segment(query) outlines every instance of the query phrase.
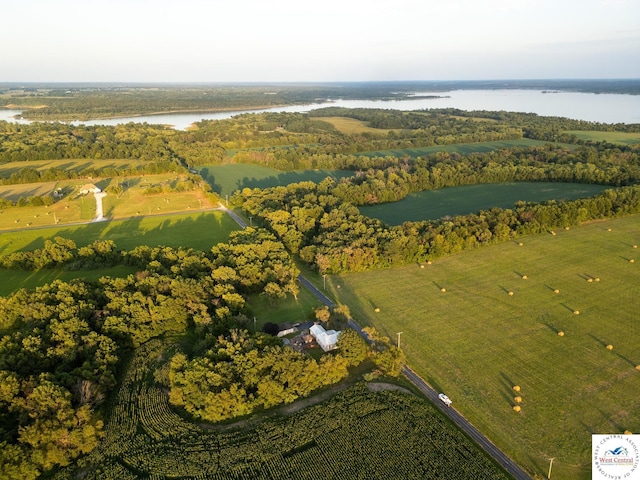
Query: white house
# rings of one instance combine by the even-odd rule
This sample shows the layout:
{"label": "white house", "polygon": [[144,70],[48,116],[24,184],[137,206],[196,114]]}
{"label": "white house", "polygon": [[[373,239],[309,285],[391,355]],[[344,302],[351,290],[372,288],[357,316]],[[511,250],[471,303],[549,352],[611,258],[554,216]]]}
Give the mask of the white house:
{"label": "white house", "polygon": [[336,348],[337,341],[339,336],[341,332],[332,330],[325,330],[322,326],[318,324],[314,324],[309,330],[311,335],[312,335],[320,347],[326,352],[332,350]]}
{"label": "white house", "polygon": [[86,184],[80,187],[79,188],[79,193],[83,195],[90,193],[100,193],[101,189],[95,185],[93,184]]}

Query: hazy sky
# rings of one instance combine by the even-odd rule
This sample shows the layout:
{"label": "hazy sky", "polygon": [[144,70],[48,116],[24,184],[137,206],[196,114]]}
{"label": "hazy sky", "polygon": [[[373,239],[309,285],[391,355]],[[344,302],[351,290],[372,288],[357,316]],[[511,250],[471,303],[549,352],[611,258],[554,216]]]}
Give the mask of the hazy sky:
{"label": "hazy sky", "polygon": [[640,78],[640,0],[200,0],[7,0],[3,2],[0,32],[0,82],[16,81],[219,82],[423,80],[547,78]]}

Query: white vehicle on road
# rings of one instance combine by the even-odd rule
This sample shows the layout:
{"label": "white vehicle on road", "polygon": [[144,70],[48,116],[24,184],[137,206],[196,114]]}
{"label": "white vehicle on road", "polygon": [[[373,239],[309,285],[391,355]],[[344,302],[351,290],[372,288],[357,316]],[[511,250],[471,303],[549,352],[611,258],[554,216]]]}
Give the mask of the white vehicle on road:
{"label": "white vehicle on road", "polygon": [[450,407],[452,403],[448,396],[443,393],[439,393],[438,397],[446,406]]}

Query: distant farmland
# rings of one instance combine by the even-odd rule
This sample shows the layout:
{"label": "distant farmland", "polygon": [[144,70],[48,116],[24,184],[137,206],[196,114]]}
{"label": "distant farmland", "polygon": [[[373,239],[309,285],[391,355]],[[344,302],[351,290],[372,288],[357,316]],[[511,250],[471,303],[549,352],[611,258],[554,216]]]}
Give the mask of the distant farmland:
{"label": "distant farmland", "polygon": [[589,131],[569,131],[565,133],[573,134],[581,140],[589,141],[602,142],[602,141],[616,144],[631,145],[640,143],[640,132],[611,132]]}
{"label": "distant farmland", "polygon": [[[640,299],[640,216],[634,216],[594,223],[555,232],[524,237],[517,241],[467,251],[425,264],[374,272],[350,274],[327,279],[337,301],[349,305],[353,318],[365,325],[370,324],[395,341],[397,332],[404,332],[402,343],[410,365],[435,388],[448,394],[456,407],[512,458],[540,477],[546,476],[550,457],[554,457],[554,478],[563,479],[590,478],[591,433],[640,432],[640,356],[640,331],[637,324]],[[514,412],[516,396],[521,397],[521,413]],[[521,386],[517,394],[512,387]]]}
{"label": "distant farmland", "polygon": [[319,182],[328,177],[342,178],[351,176],[355,173],[350,171],[330,170],[316,170],[282,171],[262,166],[247,164],[229,164],[225,165],[209,165],[200,167],[200,175],[212,185],[212,189],[221,196],[230,195],[237,190],[245,188],[266,188],[278,186],[283,186],[293,183],[308,181]]}
{"label": "distant farmland", "polygon": [[559,200],[591,197],[610,187],[590,184],[556,183],[546,182],[520,182],[516,183],[490,184],[481,184],[446,188],[438,190],[420,192],[411,194],[402,201],[371,206],[360,207],[360,212],[364,215],[380,219],[390,225],[399,225],[406,221],[432,220],[448,216],[463,215],[494,207],[512,208],[517,201],[539,202],[554,199]]}

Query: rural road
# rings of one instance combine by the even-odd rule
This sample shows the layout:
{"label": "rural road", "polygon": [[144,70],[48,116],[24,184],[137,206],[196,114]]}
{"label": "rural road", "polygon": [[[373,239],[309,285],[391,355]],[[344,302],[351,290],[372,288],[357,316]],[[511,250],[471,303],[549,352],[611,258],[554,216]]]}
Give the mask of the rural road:
{"label": "rural road", "polygon": [[[409,381],[413,384],[463,431],[477,443],[480,447],[517,480],[531,480],[530,476],[498,448],[453,407],[447,407],[438,399],[438,393],[410,368],[405,365],[402,372]],[[298,281],[324,304],[331,308],[336,305],[331,300],[300,273]],[[223,208],[242,228],[246,228],[246,224],[236,213],[229,209]],[[350,318],[347,323],[362,336],[368,340],[359,324]]]}

